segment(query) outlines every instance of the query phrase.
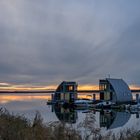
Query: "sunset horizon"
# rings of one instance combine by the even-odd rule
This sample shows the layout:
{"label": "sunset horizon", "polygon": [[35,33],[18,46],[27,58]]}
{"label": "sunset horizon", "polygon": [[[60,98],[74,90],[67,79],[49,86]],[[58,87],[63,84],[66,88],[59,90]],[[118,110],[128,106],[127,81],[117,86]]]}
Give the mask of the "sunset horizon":
{"label": "sunset horizon", "polygon": [[[28,84],[24,85],[18,85],[7,83],[0,83],[0,91],[47,91],[51,90],[53,91],[54,89],[54,92],[57,88],[60,83],[58,83],[58,85],[46,85],[48,86],[42,85],[37,85],[39,86],[35,85]],[[78,90],[99,90],[99,84],[78,84]],[[140,90],[140,86],[136,85],[129,85],[129,88],[132,90]]]}

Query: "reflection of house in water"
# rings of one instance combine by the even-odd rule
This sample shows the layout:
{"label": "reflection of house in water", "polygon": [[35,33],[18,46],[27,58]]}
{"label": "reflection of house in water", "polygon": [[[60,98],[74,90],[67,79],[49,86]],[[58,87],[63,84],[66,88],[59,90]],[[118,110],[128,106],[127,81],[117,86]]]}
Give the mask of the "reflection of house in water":
{"label": "reflection of house in water", "polygon": [[106,78],[108,79],[100,80],[99,86],[100,92],[100,99],[102,100],[109,101],[109,100],[115,103],[130,102],[132,101],[132,94],[127,84],[121,79],[114,79]]}
{"label": "reflection of house in water", "polygon": [[127,123],[131,116],[131,114],[126,112],[114,112],[116,111],[106,112],[102,111],[101,113],[100,111],[100,127],[106,127],[107,129],[111,129],[123,126],[124,125]]}
{"label": "reflection of house in water", "polygon": [[75,82],[65,82],[65,81],[61,83],[58,87],[54,95],[54,96],[53,100],[58,102],[61,101],[62,101],[70,103],[70,102],[74,102],[75,99],[77,99],[77,83]]}
{"label": "reflection of house in water", "polygon": [[71,108],[64,109],[63,107],[54,106],[54,110],[57,117],[60,121],[70,123],[76,123],[76,121],[78,118],[77,111]]}
{"label": "reflection of house in water", "polygon": [[115,117],[115,113],[117,112],[112,112],[112,111],[108,113],[107,113],[103,111],[101,111],[100,114],[100,127],[107,127],[107,130],[113,122]]}

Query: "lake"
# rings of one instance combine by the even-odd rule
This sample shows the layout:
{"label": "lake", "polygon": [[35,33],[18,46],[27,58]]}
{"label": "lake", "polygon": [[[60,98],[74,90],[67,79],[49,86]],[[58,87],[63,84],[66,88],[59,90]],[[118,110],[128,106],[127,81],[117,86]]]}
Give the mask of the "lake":
{"label": "lake", "polygon": [[[60,121],[70,123],[76,126],[78,124],[84,120],[86,116],[87,112],[88,112],[92,113],[95,118],[96,122],[95,124],[97,128],[101,128],[102,131],[107,131],[105,132],[111,131],[118,132],[125,129],[130,128],[132,128],[136,130],[140,130],[140,119],[139,112],[135,113],[136,112],[131,113],[127,111],[120,112],[122,111],[117,112],[113,110],[106,110],[99,112],[92,110],[76,110],[68,109],[66,110],[62,108],[58,107],[53,107],[46,104],[47,100],[49,100],[51,96],[50,94],[46,93],[26,93],[28,94],[22,93],[15,94],[11,93],[3,93],[5,94],[0,94],[0,107],[5,108],[11,112],[15,114],[19,114],[25,116],[32,121],[35,115],[36,111],[39,111],[42,117],[44,122],[55,122]],[[79,97],[83,97],[87,98],[91,96],[84,94],[79,94]]]}

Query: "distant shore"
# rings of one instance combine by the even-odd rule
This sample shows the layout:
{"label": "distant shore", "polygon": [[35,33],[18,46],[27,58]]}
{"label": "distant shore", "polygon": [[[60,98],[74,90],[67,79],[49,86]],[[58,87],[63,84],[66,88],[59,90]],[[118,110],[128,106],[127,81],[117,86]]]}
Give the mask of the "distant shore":
{"label": "distant shore", "polygon": [[[46,90],[42,91],[0,91],[0,93],[53,93],[56,91],[54,90]],[[97,90],[79,90],[76,92],[81,93],[98,93],[101,91]],[[133,93],[140,93],[140,89],[138,90],[133,89],[133,90],[130,91]]]}

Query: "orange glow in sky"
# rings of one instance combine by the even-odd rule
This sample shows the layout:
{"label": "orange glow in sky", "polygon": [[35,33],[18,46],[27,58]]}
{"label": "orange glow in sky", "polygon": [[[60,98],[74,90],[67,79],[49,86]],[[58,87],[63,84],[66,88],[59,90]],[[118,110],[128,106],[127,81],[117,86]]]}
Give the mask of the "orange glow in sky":
{"label": "orange glow in sky", "polygon": [[78,85],[78,90],[99,90],[99,86],[97,85]]}
{"label": "orange glow in sky", "polygon": [[140,86],[136,85],[130,85],[129,88],[132,89],[139,90],[140,88]]}
{"label": "orange glow in sky", "polygon": [[[41,86],[25,85],[13,85],[8,83],[4,83],[0,82],[0,91],[31,91],[29,90],[34,91],[39,91],[52,90],[56,90],[56,89],[58,85]],[[99,85],[85,84],[87,85],[78,85],[78,90],[99,90]],[[140,86],[136,85],[130,85],[130,87],[129,85],[130,89],[140,89]]]}
{"label": "orange glow in sky", "polygon": [[40,86],[26,85],[14,85],[6,83],[0,83],[0,90],[3,91],[29,91],[27,90],[31,91],[29,90],[34,91],[39,91],[42,90],[40,91],[47,90],[55,90],[57,86],[55,85],[44,86]]}
{"label": "orange glow in sky", "polygon": [[[14,101],[22,101],[29,100],[27,101],[36,100],[46,100],[46,102],[51,99],[51,94],[23,94],[17,95],[19,94],[12,94],[14,93],[10,94],[10,93],[8,94],[0,94],[0,104],[2,104]],[[12,85],[3,83],[1,84],[0,85],[0,90],[2,91],[7,90],[11,91],[26,90],[37,90],[41,91],[50,89],[53,90],[51,89],[55,90],[57,86],[47,86],[32,87],[34,86],[29,87],[18,85]],[[78,90],[99,90],[98,85],[79,85],[78,88]],[[91,99],[93,95],[88,93],[80,93],[82,94],[78,94],[78,98],[86,98]],[[130,89],[140,89],[140,87],[135,85],[129,85]],[[99,97],[98,93],[96,96],[96,99],[100,98]]]}

